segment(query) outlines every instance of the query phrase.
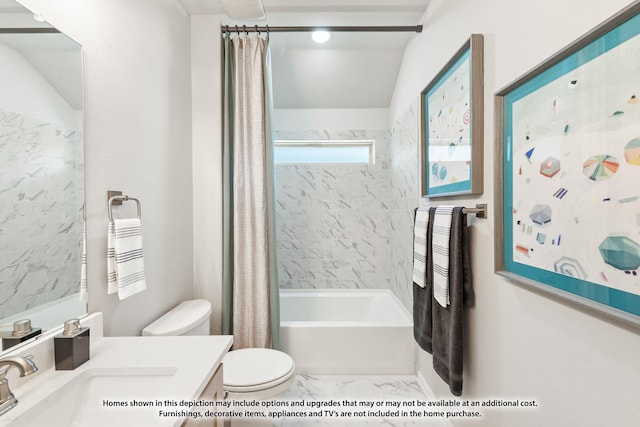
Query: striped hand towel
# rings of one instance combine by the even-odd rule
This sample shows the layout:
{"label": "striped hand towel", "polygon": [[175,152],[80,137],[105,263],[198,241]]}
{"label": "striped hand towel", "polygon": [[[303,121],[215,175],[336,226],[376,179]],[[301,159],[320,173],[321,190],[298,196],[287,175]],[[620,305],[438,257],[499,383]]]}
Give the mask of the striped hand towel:
{"label": "striped hand towel", "polygon": [[82,301],[88,302],[87,283],[87,273],[86,269],[87,251],[87,241],[86,224],[86,220],[83,224],[82,247],[81,263],[80,274],[80,294],[79,296]]}
{"label": "striped hand towel", "polygon": [[426,273],[427,241],[427,232],[429,217],[429,206],[421,206],[416,210],[414,229],[414,240],[413,271],[413,275],[412,279],[415,284],[423,288],[425,287]]}
{"label": "striped hand towel", "polygon": [[120,300],[124,299],[146,289],[143,255],[141,221],[137,218],[130,218],[126,219],[114,219],[113,223],[109,223],[108,236],[107,264],[108,272],[108,293],[112,294],[117,292]]}
{"label": "striped hand towel", "polygon": [[432,247],[433,273],[433,289],[434,297],[439,304],[443,307],[447,307],[450,303],[449,292],[449,253],[452,213],[454,206],[437,206],[434,218]]}
{"label": "striped hand towel", "polygon": [[107,293],[112,294],[117,293],[118,287],[117,276],[116,272],[115,249],[115,244],[116,236],[114,223],[109,222],[107,237],[107,262],[108,284],[108,289]]}

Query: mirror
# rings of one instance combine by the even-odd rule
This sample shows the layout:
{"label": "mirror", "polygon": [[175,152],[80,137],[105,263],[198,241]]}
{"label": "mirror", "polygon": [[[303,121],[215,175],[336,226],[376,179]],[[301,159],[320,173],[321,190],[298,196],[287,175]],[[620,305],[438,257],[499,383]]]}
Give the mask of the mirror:
{"label": "mirror", "polygon": [[86,314],[86,302],[80,298],[80,277],[83,243],[84,178],[82,53],[81,46],[45,22],[39,22],[36,16],[13,0],[0,0],[0,323],[3,336],[12,332],[11,323],[21,319],[30,319],[32,327],[46,330],[58,326],[68,319]]}

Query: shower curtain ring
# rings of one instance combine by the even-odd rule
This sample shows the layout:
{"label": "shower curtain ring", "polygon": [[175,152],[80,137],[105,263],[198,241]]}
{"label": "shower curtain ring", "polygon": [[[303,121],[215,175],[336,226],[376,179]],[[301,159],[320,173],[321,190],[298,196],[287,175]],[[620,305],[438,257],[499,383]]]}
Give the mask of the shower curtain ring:
{"label": "shower curtain ring", "polygon": [[246,36],[247,36],[249,35],[247,29],[246,25],[243,25],[243,29]]}
{"label": "shower curtain ring", "polygon": [[238,36],[240,35],[239,28],[238,30],[238,25],[235,25],[235,29]]}
{"label": "shower curtain ring", "polygon": [[258,36],[260,35],[260,33],[258,25],[255,25],[255,31]]}
{"label": "shower curtain ring", "polygon": [[266,31],[269,36],[270,34],[270,30],[268,24],[266,26]]}

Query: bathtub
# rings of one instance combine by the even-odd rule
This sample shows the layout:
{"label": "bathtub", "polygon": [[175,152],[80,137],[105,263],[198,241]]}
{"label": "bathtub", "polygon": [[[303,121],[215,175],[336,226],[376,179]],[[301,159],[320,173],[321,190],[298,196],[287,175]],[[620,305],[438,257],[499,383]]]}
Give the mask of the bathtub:
{"label": "bathtub", "polygon": [[46,331],[61,326],[65,321],[75,317],[81,317],[87,314],[87,303],[81,300],[78,293],[58,299],[5,318],[0,319],[0,324],[7,325],[11,324],[16,321],[24,319],[30,319],[33,327],[39,327]]}
{"label": "bathtub", "polygon": [[281,348],[295,360],[297,374],[415,374],[415,347],[413,343],[412,320],[408,312],[390,290],[298,290],[280,289]]}

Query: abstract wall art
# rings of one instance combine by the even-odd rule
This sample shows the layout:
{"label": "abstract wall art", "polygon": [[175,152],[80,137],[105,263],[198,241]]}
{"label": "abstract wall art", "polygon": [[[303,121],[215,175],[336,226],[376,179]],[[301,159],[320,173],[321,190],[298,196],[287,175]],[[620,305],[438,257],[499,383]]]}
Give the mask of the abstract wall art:
{"label": "abstract wall art", "polygon": [[640,3],[636,2],[501,91],[496,96],[496,157],[498,190],[495,195],[498,208],[496,231],[496,271],[516,281],[539,288],[640,326],[640,164]]}
{"label": "abstract wall art", "polygon": [[463,194],[480,194],[483,190],[483,35],[474,33],[421,93],[421,160],[422,164],[421,173],[422,194],[430,198]]}

